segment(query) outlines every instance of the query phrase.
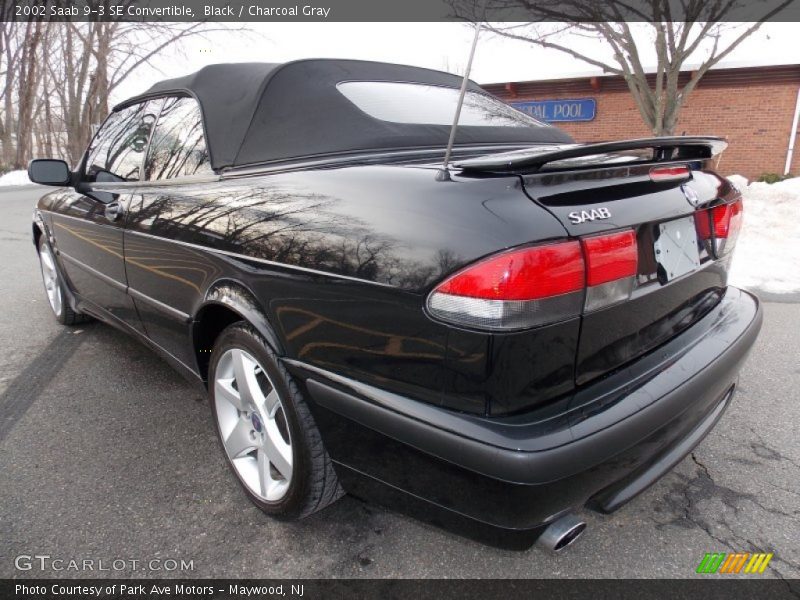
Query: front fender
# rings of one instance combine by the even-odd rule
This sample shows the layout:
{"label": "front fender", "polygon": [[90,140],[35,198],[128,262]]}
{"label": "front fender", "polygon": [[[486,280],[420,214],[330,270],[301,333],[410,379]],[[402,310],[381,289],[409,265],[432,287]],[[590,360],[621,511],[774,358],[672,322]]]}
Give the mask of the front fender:
{"label": "front fender", "polygon": [[38,249],[38,242],[42,234],[47,235],[47,228],[44,222],[44,220],[38,208],[34,210],[32,218],[32,239],[34,246]]}
{"label": "front fender", "polygon": [[55,241],[51,233],[47,223],[37,207],[34,211],[32,219],[32,240],[38,256],[38,247],[39,241],[43,235],[45,242],[49,247],[51,252],[55,260],[55,266],[64,285],[62,286],[66,301],[72,310],[79,313],[78,301],[72,289],[71,283],[60,263],[59,255]]}

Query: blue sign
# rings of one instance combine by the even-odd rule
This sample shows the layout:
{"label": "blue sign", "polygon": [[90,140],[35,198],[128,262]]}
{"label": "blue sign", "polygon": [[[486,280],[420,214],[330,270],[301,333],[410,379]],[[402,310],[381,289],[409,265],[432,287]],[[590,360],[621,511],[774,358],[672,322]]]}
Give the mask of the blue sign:
{"label": "blue sign", "polygon": [[537,119],[548,122],[581,121],[590,121],[595,118],[596,110],[596,100],[592,98],[582,98],[578,99],[571,99],[549,100],[518,102],[512,102],[511,106]]}

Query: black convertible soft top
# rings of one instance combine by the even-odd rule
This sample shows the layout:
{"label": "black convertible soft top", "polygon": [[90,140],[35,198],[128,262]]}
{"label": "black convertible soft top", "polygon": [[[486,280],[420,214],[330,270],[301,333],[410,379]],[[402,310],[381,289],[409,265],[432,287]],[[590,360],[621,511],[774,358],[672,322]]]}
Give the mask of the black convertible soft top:
{"label": "black convertible soft top", "polygon": [[[148,98],[174,94],[188,94],[199,101],[203,115],[212,167],[217,170],[232,167],[343,154],[418,148],[445,148],[451,127],[444,125],[393,122],[375,118],[360,109],[337,89],[337,84],[348,81],[412,82],[459,89],[462,77],[447,73],[403,65],[353,60],[309,59],[285,63],[242,63],[209,65],[190,75],[157,83],[146,92],[116,106],[115,111]],[[552,143],[568,143],[572,141],[567,134],[554,127],[465,126],[458,126],[456,145]],[[471,80],[468,89],[480,93],[486,93]]]}

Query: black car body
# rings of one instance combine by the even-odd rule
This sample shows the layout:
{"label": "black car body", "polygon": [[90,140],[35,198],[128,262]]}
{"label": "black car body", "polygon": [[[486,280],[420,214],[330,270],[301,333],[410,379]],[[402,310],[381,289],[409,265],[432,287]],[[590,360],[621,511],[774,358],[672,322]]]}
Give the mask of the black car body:
{"label": "black car body", "polygon": [[609,513],[640,492],[687,455],[713,426],[731,400],[739,370],[760,329],[761,313],[756,297],[727,285],[727,273],[741,211],[741,195],[727,180],[713,173],[711,159],[725,144],[715,138],[666,138],[581,146],[560,131],[507,108],[470,83],[451,165],[440,168],[461,78],[424,69],[358,61],[307,60],[283,65],[215,65],[185,78],[165,82],[115,108],[66,186],[42,197],[35,216],[34,239],[55,255],[68,309],[106,321],[144,340],[191,380],[207,385],[216,342],[228,325],[243,321],[262,337],[307,404],[341,487],[502,545],[526,546],[549,525],[586,506]]}

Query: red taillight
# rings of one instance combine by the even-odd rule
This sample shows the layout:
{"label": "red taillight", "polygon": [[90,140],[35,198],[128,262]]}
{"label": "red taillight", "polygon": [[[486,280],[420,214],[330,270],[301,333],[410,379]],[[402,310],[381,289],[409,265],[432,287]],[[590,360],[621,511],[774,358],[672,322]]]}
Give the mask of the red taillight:
{"label": "red taillight", "polygon": [[456,324],[496,330],[521,329],[577,316],[584,310],[591,311],[628,299],[632,291],[638,263],[637,241],[633,229],[620,232],[557,243],[510,250],[482,260],[450,277],[435,288],[428,298],[428,310],[434,316]]}
{"label": "red taillight", "polygon": [[587,268],[587,292],[584,307],[585,311],[594,311],[626,300],[630,298],[638,268],[638,249],[636,235],[632,229],[620,232],[584,238],[582,240]]}
{"label": "red taillight", "polygon": [[520,249],[497,255],[480,262],[444,281],[435,291],[442,293],[473,298],[507,300],[527,300],[544,298],[576,291],[582,289],[584,284],[584,267],[580,244],[575,241]]}
{"label": "red taillight", "polygon": [[737,235],[741,225],[742,209],[742,203],[740,199],[738,202],[717,207],[712,210],[714,226],[714,235],[718,238],[729,238]]}
{"label": "red taillight", "polygon": [[690,169],[685,165],[679,165],[681,166],[658,167],[654,167],[649,171],[650,179],[655,182],[677,180],[688,179],[690,175]]}
{"label": "red taillight", "polygon": [[732,204],[727,239],[733,239],[737,238],[741,229],[743,220],[743,203],[741,199]]}
{"label": "red taillight", "polygon": [[741,226],[743,214],[743,206],[741,198],[735,202],[718,206],[695,213],[695,222],[698,236],[702,241],[713,242],[716,256],[721,256],[727,248],[729,252],[733,247]]}
{"label": "red taillight", "polygon": [[585,281],[585,266],[580,243],[575,240],[516,249],[484,259],[448,278],[433,290],[428,299],[428,310],[432,315],[457,324],[497,330],[521,329],[578,315],[582,306]]}
{"label": "red taillight", "polygon": [[582,241],[585,251],[587,267],[587,285],[592,286],[598,285],[619,279],[636,275],[638,262],[638,254],[636,236],[633,230],[607,235],[585,238]]}

